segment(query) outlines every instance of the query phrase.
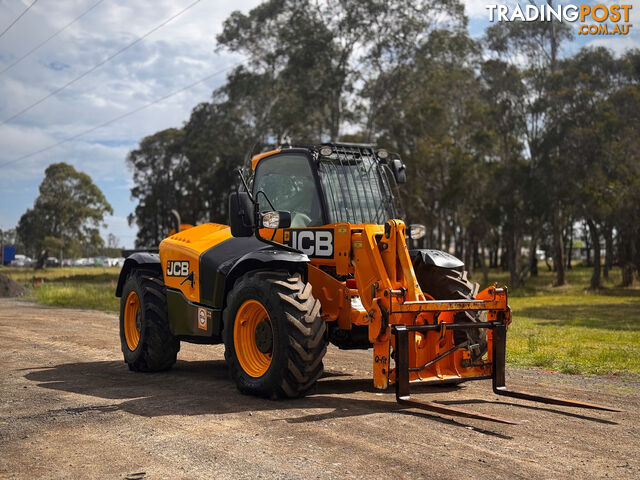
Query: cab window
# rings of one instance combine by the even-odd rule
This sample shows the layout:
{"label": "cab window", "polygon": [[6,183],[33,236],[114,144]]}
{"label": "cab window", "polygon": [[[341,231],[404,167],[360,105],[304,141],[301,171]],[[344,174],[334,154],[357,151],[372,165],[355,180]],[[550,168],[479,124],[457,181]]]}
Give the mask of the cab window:
{"label": "cab window", "polygon": [[303,155],[279,155],[261,160],[256,169],[253,188],[262,212],[272,210],[262,194],[258,195],[260,189],[264,192],[277,210],[290,211],[292,218],[291,227],[296,228],[323,225],[320,201],[315,182],[308,159]]}

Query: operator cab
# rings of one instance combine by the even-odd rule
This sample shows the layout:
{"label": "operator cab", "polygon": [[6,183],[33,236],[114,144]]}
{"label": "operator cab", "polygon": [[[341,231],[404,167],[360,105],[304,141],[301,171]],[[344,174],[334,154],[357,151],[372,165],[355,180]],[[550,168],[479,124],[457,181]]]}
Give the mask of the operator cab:
{"label": "operator cab", "polygon": [[287,148],[264,153],[254,157],[252,163],[254,169],[253,196],[259,204],[261,213],[274,210],[291,212],[291,228],[315,227],[340,222],[355,224],[375,223],[381,224],[390,219],[399,217],[393,193],[391,177],[398,183],[406,181],[404,163],[398,158],[389,160],[389,154],[384,150],[377,150],[371,145],[349,144],[331,144],[325,145]]}

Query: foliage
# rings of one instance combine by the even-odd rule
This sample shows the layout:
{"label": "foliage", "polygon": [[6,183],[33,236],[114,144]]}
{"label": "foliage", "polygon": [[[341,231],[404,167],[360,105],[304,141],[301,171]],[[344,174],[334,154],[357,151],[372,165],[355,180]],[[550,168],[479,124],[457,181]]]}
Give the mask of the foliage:
{"label": "foliage", "polygon": [[34,203],[34,207],[26,211],[20,219],[17,228],[18,238],[34,258],[45,250],[55,257],[60,251],[65,257],[96,254],[104,243],[98,231],[106,213],[112,214],[113,210],[100,190],[87,174],[75,170],[72,166],[65,163],[55,163],[48,166],[45,172],[45,177],[39,188],[39,194]]}

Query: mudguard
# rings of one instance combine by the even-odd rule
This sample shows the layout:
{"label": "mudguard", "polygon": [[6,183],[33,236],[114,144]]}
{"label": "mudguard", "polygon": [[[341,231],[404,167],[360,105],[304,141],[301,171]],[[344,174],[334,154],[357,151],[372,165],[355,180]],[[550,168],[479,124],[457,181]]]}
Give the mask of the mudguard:
{"label": "mudguard", "polygon": [[201,274],[200,287],[200,294],[201,302],[217,308],[223,308],[227,292],[231,290],[236,280],[247,271],[263,268],[286,268],[304,272],[309,259],[307,255],[296,252],[292,252],[264,243],[253,237],[232,237],[227,240],[209,249],[200,256],[200,270]]}
{"label": "mudguard", "polygon": [[438,267],[454,269],[463,267],[464,263],[456,257],[448,253],[442,251],[430,249],[416,249],[414,250],[410,250],[410,256],[414,265],[419,261],[427,265],[433,265]]}
{"label": "mudguard", "polygon": [[146,252],[136,252],[127,257],[121,270],[116,289],[115,297],[121,297],[124,284],[130,272],[133,268],[144,267],[149,269],[156,270],[161,273],[162,269],[161,268],[159,254]]}

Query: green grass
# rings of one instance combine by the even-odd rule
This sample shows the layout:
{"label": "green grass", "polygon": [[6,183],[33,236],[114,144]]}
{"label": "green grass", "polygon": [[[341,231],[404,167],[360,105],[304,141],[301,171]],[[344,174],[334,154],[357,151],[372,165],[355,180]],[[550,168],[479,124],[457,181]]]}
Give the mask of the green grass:
{"label": "green grass", "polygon": [[115,289],[120,271],[119,267],[79,267],[77,268],[51,268],[41,271],[25,268],[8,268],[0,269],[0,272],[9,276],[15,281],[24,285],[30,289],[28,297],[48,305],[94,309],[113,313],[119,311],[119,299],[115,297]]}
{"label": "green grass", "polygon": [[[527,279],[525,286],[509,293],[509,302],[513,312],[513,321],[508,334],[507,362],[511,365],[575,374],[593,374],[640,373],[640,289],[619,287],[621,280],[619,268],[614,269],[600,291],[592,291],[588,289],[592,268],[574,267],[567,275],[568,285],[561,287],[553,287],[555,276],[542,265],[539,276]],[[489,279],[500,284],[508,283],[508,274],[501,272],[493,272]]]}
{"label": "green grass", "polygon": [[[568,286],[553,288],[554,274],[541,265],[540,276],[527,279],[526,286],[509,293],[509,300],[513,313],[513,321],[508,334],[508,361],[510,365],[576,374],[591,374],[640,373],[640,288],[620,288],[620,269],[614,269],[609,280],[600,291],[587,290],[592,269],[577,267],[567,273]],[[77,268],[48,269],[42,273],[29,269],[4,269],[0,270],[31,289],[30,297],[49,305],[86,308],[118,313],[119,301],[114,294],[120,268],[89,267]],[[490,281],[501,285],[507,283],[508,273],[491,270]],[[475,280],[480,281],[482,273],[476,272]]]}

